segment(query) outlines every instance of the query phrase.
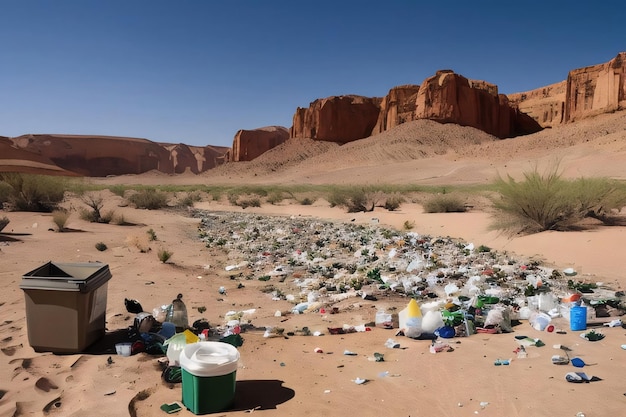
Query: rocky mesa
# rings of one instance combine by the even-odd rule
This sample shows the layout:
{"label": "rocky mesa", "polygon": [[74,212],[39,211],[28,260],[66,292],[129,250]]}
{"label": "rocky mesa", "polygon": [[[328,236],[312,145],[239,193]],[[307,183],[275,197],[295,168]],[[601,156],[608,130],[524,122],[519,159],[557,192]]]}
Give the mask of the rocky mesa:
{"label": "rocky mesa", "polygon": [[169,174],[200,173],[226,162],[250,161],[289,140],[304,138],[343,144],[388,131],[406,122],[423,119],[474,127],[501,139],[536,133],[542,129],[573,122],[596,115],[623,109],[626,104],[626,52],[621,52],[607,63],[571,70],[564,81],[525,92],[506,95],[499,93],[496,85],[483,81],[469,79],[450,70],[441,70],[424,80],[421,85],[405,85],[394,87],[383,97],[366,97],[355,95],[333,96],[314,100],[306,107],[296,109],[291,127],[272,126],[249,130],[240,130],[235,134],[231,148],[213,146],[197,147],[180,144],[155,143],[145,139],[99,136],[59,135],[25,135],[13,138],[0,137],[0,171],[23,171],[69,175],[96,176],[135,174],[156,170]]}

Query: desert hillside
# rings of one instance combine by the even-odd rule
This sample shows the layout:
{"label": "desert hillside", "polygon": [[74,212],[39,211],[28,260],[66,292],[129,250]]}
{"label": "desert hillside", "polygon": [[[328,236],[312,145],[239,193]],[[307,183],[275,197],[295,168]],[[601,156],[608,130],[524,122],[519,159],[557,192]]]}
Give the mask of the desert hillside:
{"label": "desert hillside", "polygon": [[[501,140],[474,128],[423,120],[409,122],[377,135],[343,145],[304,139],[291,139],[252,161],[227,164],[197,176],[168,176],[168,182],[214,184],[252,183],[263,184],[364,184],[387,183],[450,184],[469,184],[490,182],[498,174],[515,176],[535,167],[548,167],[558,163],[566,177],[603,176],[619,179],[626,177],[626,111],[602,115],[549,129],[527,136]],[[119,182],[160,182],[164,177],[152,174],[138,176],[124,176],[108,181]]]}

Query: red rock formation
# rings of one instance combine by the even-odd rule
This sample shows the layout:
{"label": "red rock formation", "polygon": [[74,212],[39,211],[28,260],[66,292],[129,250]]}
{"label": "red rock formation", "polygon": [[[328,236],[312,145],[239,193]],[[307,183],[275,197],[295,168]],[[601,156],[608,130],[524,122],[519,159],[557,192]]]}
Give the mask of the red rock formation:
{"label": "red rock formation", "polygon": [[626,52],[621,52],[613,59],[606,63],[582,68],[570,71],[567,80],[564,121],[567,122],[601,113],[614,111],[626,107]]}
{"label": "red rock formation", "polygon": [[[138,174],[152,170],[156,170],[170,174],[190,171],[196,173],[215,167],[218,156],[226,152],[227,148],[207,147],[190,147],[183,145],[160,144],[144,139],[100,136],[56,135],[25,135],[7,140],[11,141],[10,148],[24,159],[41,163],[48,162],[66,172],[83,176],[99,176],[133,174]],[[7,154],[3,152],[0,159],[4,159]],[[33,166],[33,173],[38,170]]]}
{"label": "red rock formation", "polygon": [[290,135],[291,138],[306,138],[341,143],[345,143],[370,136],[378,120],[380,109],[380,98],[373,98],[351,95],[335,96],[316,100],[307,108],[298,108],[293,118],[293,124]]}
{"label": "red rock formation", "polygon": [[526,113],[539,123],[543,128],[556,126],[564,122],[564,117],[566,81],[557,83],[533,90],[521,93],[515,93],[507,96],[512,105],[517,106],[521,112]]}
{"label": "red rock formation", "polygon": [[464,126],[475,127],[500,138],[506,138],[535,132],[541,130],[540,126],[531,118],[510,105],[506,96],[497,93],[497,86],[481,81],[470,80],[449,70],[437,71],[435,76],[427,78],[422,84],[417,95],[415,117],[433,120],[443,123],[454,123]]}
{"label": "red rock formation", "polygon": [[382,99],[380,112],[377,123],[373,130],[373,134],[381,133],[403,123],[414,120],[415,119],[416,99],[419,90],[419,86],[415,85],[404,85],[392,88],[387,95]]}
{"label": "red rock formation", "polygon": [[270,126],[252,130],[239,130],[236,134],[233,141],[232,149],[229,153],[228,157],[230,162],[246,161],[250,161],[271,149],[283,143],[289,139],[290,134],[287,128],[279,126]]}

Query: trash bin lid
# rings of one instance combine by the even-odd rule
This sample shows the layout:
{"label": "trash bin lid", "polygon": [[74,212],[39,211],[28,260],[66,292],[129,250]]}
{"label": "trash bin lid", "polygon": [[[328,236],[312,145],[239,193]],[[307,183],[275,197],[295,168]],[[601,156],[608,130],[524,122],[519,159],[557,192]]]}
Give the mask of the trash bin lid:
{"label": "trash bin lid", "polygon": [[25,274],[22,278],[20,288],[24,290],[34,289],[81,292],[86,293],[96,289],[105,283],[112,277],[108,265],[99,262],[87,263],[59,263],[51,261]]}
{"label": "trash bin lid", "polygon": [[202,341],[186,345],[180,354],[179,360],[181,368],[196,376],[218,376],[227,374],[236,371],[240,355],[236,347],[224,342]]}

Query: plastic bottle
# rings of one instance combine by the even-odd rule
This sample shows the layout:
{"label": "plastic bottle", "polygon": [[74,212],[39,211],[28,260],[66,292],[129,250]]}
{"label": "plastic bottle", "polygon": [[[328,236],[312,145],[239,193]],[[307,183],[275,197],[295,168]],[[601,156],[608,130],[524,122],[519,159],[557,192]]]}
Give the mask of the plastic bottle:
{"label": "plastic bottle", "polygon": [[188,316],[186,306],[182,300],[183,294],[178,294],[177,298],[173,300],[168,310],[167,314],[166,321],[173,323],[176,327],[176,331],[180,332],[188,327]]}
{"label": "plastic bottle", "polygon": [[422,332],[422,313],[420,308],[415,299],[411,299],[406,308],[399,313],[400,328],[404,330],[405,336],[412,338],[416,338],[420,336]]}

